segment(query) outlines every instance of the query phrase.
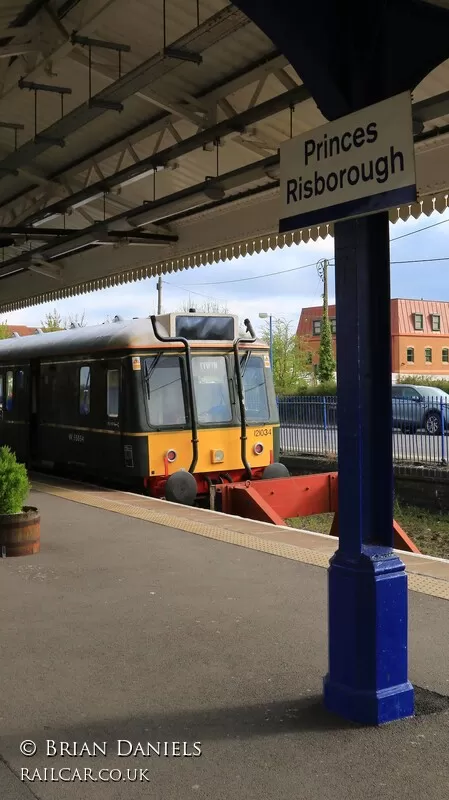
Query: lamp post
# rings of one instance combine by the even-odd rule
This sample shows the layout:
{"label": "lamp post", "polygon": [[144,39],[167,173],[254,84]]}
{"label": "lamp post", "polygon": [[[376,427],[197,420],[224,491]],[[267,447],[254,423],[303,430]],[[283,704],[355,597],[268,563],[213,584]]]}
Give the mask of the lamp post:
{"label": "lamp post", "polygon": [[273,368],[273,338],[272,315],[268,314],[264,312],[259,313],[259,318],[264,319],[269,319],[269,335],[270,357],[270,364],[272,370]]}

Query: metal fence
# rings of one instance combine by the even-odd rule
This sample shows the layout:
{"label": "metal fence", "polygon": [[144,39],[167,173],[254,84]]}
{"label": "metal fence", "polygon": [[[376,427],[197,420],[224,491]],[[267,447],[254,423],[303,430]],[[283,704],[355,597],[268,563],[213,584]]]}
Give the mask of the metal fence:
{"label": "metal fence", "polygon": [[[439,398],[408,399],[393,399],[392,419],[385,420],[385,424],[391,426],[393,441],[393,456],[396,461],[406,461],[419,464],[446,464],[448,459],[449,443],[449,404]],[[337,420],[337,398],[333,396],[325,397],[295,397],[278,397],[278,405],[280,420],[280,441],[281,453],[288,455],[302,454],[335,455],[338,451]]]}

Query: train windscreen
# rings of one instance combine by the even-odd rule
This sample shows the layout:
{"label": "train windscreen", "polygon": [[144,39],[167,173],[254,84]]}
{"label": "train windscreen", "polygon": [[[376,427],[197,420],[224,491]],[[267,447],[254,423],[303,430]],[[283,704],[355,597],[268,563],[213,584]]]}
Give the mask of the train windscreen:
{"label": "train windscreen", "polygon": [[145,379],[147,390],[150,424],[156,427],[166,427],[186,424],[187,418],[184,397],[182,363],[180,357],[168,356],[145,358]]}
{"label": "train windscreen", "polygon": [[176,336],[182,337],[188,340],[200,341],[231,341],[235,338],[234,333],[234,318],[219,316],[215,317],[186,315],[186,316],[176,316]]}
{"label": "train windscreen", "polygon": [[211,356],[205,355],[199,355],[192,358],[192,367],[194,390],[196,405],[197,417],[199,424],[218,424],[232,422],[232,411],[225,357],[218,355]]}

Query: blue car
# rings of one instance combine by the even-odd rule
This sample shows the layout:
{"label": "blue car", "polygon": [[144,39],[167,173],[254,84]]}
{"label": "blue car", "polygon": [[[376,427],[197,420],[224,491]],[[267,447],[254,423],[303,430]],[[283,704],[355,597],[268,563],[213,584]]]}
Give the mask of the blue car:
{"label": "blue car", "polygon": [[449,394],[435,387],[417,386],[402,384],[392,386],[393,426],[405,432],[413,432],[420,429],[431,435],[437,435],[449,430]]}

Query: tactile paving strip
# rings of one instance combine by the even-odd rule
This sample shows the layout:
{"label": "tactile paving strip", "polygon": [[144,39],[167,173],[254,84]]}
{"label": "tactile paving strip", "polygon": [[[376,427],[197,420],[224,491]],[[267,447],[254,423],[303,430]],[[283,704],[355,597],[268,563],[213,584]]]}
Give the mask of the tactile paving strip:
{"label": "tactile paving strip", "polygon": [[[329,554],[296,546],[291,544],[264,539],[216,525],[207,524],[173,514],[163,512],[137,505],[110,500],[95,494],[46,484],[39,481],[33,483],[33,489],[68,500],[133,518],[180,530],[216,540],[322,568],[327,568],[329,564]],[[440,580],[432,577],[408,572],[408,586],[411,591],[449,600],[449,581]]]}

